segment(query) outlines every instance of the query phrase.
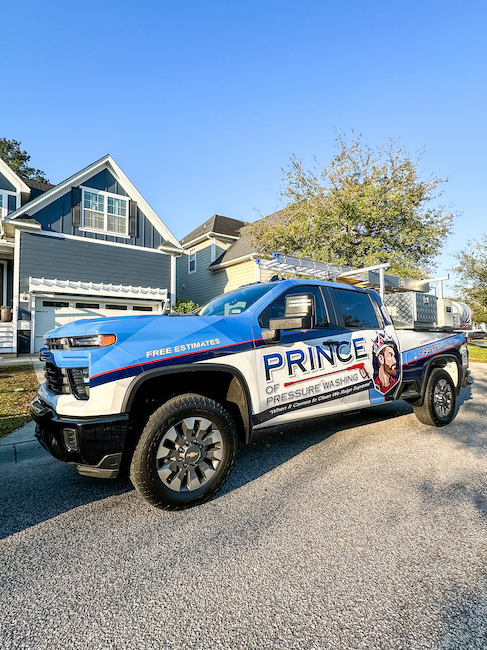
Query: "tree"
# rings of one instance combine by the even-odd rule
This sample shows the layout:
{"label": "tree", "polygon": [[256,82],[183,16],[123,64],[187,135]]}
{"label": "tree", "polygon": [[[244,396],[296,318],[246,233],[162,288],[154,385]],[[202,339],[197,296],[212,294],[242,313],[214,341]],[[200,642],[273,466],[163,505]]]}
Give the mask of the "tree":
{"label": "tree", "polygon": [[455,291],[460,294],[460,299],[469,305],[472,310],[472,317],[474,322],[487,322],[487,234],[484,234],[480,241],[473,240],[468,242],[467,248],[454,254],[458,264],[453,270],[458,277],[458,281],[454,286]]}
{"label": "tree", "polygon": [[15,140],[9,140],[5,138],[0,138],[0,158],[4,160],[14,172],[16,172],[20,177],[24,178],[48,183],[49,182],[43,171],[28,166],[27,164],[30,160],[30,155],[20,149],[20,145],[21,143]]}
{"label": "tree", "polygon": [[451,230],[451,224],[455,215],[445,206],[437,205],[435,201],[442,193],[435,194],[436,188],[445,181],[434,176],[426,179],[421,178],[418,168],[421,159],[412,160],[396,141],[391,141],[388,147],[374,151],[356,138],[349,146],[340,132],[336,141],[338,152],[322,171],[304,169],[302,162],[293,156],[290,167],[285,174],[283,196],[286,205],[283,210],[252,224],[248,231],[262,253],[281,252],[356,267],[391,262],[390,272],[417,278],[426,277],[434,268],[434,260]]}

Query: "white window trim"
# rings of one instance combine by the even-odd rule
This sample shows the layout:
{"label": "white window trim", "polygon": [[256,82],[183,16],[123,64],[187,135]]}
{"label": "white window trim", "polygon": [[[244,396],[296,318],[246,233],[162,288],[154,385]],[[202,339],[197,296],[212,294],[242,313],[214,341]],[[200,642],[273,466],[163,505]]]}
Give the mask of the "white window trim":
{"label": "white window trim", "polygon": [[[82,220],[82,225],[79,229],[80,231],[89,232],[108,235],[109,236],[131,239],[128,233],[129,225],[129,205],[130,197],[107,192],[105,191],[83,186],[81,186],[82,192],[81,202]],[[85,215],[84,198],[85,192],[96,193],[104,196],[104,230],[87,227],[84,225],[85,219]],[[108,208],[108,197],[125,200],[127,202],[126,217],[126,232],[123,234],[107,230]]]}
{"label": "white window trim", "polygon": [[[196,247],[193,247],[189,249],[188,262],[188,274],[191,274],[196,272]],[[194,256],[194,268],[195,269],[191,270],[191,258],[193,254]]]}
{"label": "white window trim", "polygon": [[19,193],[7,190],[0,189],[0,195],[2,195],[2,207],[0,207],[0,218],[4,218],[8,216],[8,196],[16,196],[16,210],[20,206]]}

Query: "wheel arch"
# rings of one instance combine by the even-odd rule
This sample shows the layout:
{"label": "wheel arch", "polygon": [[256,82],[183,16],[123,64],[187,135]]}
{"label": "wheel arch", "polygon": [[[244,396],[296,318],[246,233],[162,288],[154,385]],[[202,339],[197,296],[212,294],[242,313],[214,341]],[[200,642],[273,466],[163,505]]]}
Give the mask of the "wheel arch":
{"label": "wheel arch", "polygon": [[[245,444],[250,444],[252,437],[252,406],[250,393],[247,382],[241,372],[236,368],[222,364],[206,363],[184,364],[146,371],[134,378],[126,392],[122,406],[122,412],[131,415],[140,403],[142,395],[161,388],[162,403],[171,397],[182,392],[194,392],[216,400],[229,410],[235,421],[239,440]],[[176,374],[179,381],[174,382]],[[177,389],[184,386],[183,391]]]}
{"label": "wheel arch", "polygon": [[421,380],[421,388],[420,392],[421,396],[419,399],[409,402],[414,406],[420,406],[423,404],[428,380],[432,371],[436,368],[441,368],[447,371],[452,378],[455,388],[456,395],[459,394],[461,386],[461,358],[459,354],[457,355],[451,351],[446,353],[441,354],[431,357],[425,365]]}

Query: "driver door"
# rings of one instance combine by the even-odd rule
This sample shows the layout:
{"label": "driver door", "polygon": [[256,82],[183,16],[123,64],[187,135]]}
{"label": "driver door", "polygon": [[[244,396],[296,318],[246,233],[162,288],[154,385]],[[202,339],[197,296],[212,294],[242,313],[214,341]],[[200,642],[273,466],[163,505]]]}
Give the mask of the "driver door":
{"label": "driver door", "polygon": [[[339,410],[342,396],[370,388],[370,380],[361,369],[366,353],[360,340],[353,342],[351,335],[337,321],[334,307],[325,286],[300,284],[288,288],[253,318],[253,335],[257,342],[256,354],[258,391],[258,402],[254,407],[253,421],[256,427],[315,416]],[[269,337],[270,325],[281,322],[286,327],[286,299],[292,296],[304,303],[311,303],[311,326],[307,329],[284,329],[279,331],[279,339],[272,341]]]}

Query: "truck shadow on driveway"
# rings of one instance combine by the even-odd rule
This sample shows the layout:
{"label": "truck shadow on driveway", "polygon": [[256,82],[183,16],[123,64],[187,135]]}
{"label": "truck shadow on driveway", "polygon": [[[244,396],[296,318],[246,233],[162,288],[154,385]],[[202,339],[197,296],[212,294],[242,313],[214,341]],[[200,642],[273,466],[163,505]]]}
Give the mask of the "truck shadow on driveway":
{"label": "truck shadow on driveway", "polygon": [[412,414],[413,408],[405,402],[398,401],[366,409],[338,414],[275,426],[260,430],[254,433],[254,439],[250,446],[241,446],[235,467],[227,482],[216,496],[217,497],[239,488],[273,470],[308,449],[330,438],[338,433],[359,427],[363,427],[381,422],[386,422],[402,416]]}
{"label": "truck shadow on driveway", "polygon": [[[80,506],[128,493],[134,490],[130,480],[124,476],[114,480],[104,480],[77,475],[75,468],[51,458],[47,453],[34,461],[9,466],[3,465],[0,477],[0,539],[46,521]],[[266,428],[255,433],[253,444],[248,446],[240,445],[235,467],[227,482],[214,498],[218,498],[249,483],[340,431],[388,420],[412,413],[412,408],[404,402],[395,402],[369,409]]]}

